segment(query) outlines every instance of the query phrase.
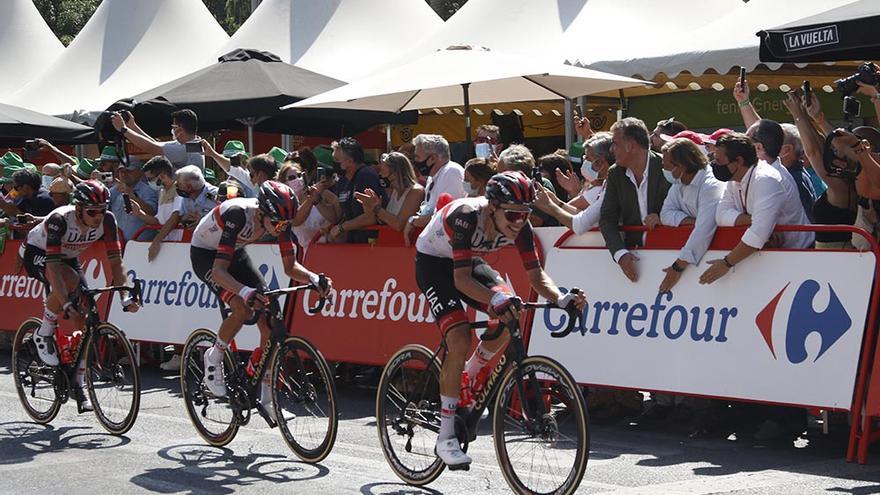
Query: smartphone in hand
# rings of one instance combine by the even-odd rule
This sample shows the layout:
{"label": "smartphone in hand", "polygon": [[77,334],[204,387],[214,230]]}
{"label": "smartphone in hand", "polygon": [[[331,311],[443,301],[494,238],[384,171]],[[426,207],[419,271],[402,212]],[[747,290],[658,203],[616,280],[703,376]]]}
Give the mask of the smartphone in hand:
{"label": "smartphone in hand", "polygon": [[123,193],[122,196],[123,200],[123,204],[125,212],[130,215],[133,211],[132,203],[130,195],[127,193]]}
{"label": "smartphone in hand", "polygon": [[811,104],[812,93],[810,81],[808,80],[804,80],[802,88],[803,88],[803,93],[805,104],[808,108]]}

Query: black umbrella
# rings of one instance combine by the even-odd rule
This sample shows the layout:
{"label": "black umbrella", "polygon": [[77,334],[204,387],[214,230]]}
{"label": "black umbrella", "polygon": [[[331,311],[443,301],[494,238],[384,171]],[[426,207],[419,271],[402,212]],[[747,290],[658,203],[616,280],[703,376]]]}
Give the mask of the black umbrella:
{"label": "black umbrella", "polygon": [[80,144],[97,142],[97,136],[92,128],[66,120],[44,114],[19,107],[0,103],[0,146],[5,147],[21,146],[27,139],[42,138],[57,144]]}
{"label": "black umbrella", "polygon": [[255,50],[239,49],[219,58],[218,63],[133,97],[136,103],[133,111],[141,126],[161,132],[168,128],[168,115],[177,109],[188,108],[198,113],[200,130],[214,130],[247,127],[251,146],[253,130],[301,135],[333,137],[360,132],[378,123],[414,123],[417,117],[414,111],[402,115],[389,112],[312,109],[280,110],[281,106],[343,86],[344,82],[283,62],[274,54]]}
{"label": "black umbrella", "polygon": [[[759,57],[762,62],[820,62],[866,60],[876,59],[880,51],[880,0],[859,0],[780,27],[759,32],[760,42]],[[792,4],[792,10],[797,11],[797,4]]]}

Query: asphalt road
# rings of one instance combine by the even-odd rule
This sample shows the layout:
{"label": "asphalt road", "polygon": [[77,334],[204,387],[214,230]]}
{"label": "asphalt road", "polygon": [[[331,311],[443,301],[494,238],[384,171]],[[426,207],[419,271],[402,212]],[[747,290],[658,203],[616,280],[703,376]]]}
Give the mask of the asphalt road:
{"label": "asphalt road", "polygon": [[[188,421],[179,394],[179,383],[175,373],[144,368],[142,407],[135,427],[124,438],[106,435],[91,414],[77,415],[75,405],[67,404],[49,427],[31,423],[19,404],[10,370],[10,351],[0,352],[0,493],[22,494],[162,493],[325,493],[332,494],[509,493],[497,466],[488,428],[470,447],[476,463],[468,473],[445,473],[426,490],[402,485],[388,467],[379,449],[374,416],[374,388],[340,385],[340,432],[332,454],[319,466],[300,463],[287,448],[277,431],[270,429],[258,418],[240,430],[235,440],[225,448],[206,447]],[[880,455],[875,453],[866,466],[845,463],[846,438],[841,427],[829,437],[814,431],[806,438],[792,444],[761,445],[745,440],[688,438],[685,426],[667,423],[637,425],[625,422],[593,426],[590,463],[579,493],[638,494],[679,494],[880,493]]]}

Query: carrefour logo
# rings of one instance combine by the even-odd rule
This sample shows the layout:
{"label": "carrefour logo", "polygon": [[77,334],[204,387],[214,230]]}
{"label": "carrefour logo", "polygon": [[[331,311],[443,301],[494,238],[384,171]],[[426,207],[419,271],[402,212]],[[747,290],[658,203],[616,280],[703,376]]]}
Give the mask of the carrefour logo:
{"label": "carrefour logo", "polygon": [[[792,364],[804,363],[808,356],[806,341],[814,332],[821,340],[819,350],[813,362],[817,361],[829,349],[852,327],[852,320],[833,288],[828,284],[829,298],[827,306],[823,311],[817,312],[814,306],[814,300],[821,287],[817,281],[811,279],[803,282],[796,291],[789,310],[785,334],[785,349],[786,357]],[[756,317],[756,323],[774,359],[778,359],[773,338],[773,323],[780,300],[790,285],[788,282]]]}

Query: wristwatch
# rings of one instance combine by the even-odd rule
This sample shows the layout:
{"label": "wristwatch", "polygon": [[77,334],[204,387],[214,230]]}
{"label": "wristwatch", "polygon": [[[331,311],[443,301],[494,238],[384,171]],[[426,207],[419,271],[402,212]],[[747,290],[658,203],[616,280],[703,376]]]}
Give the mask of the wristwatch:
{"label": "wristwatch", "polygon": [[679,267],[677,263],[678,259],[671,264],[671,268],[676,272],[678,273],[682,273],[685,269],[685,267]]}
{"label": "wristwatch", "polygon": [[728,261],[728,260],[726,255],[722,259],[723,263],[730,269],[731,269],[735,266]]}

